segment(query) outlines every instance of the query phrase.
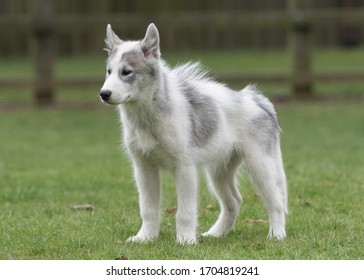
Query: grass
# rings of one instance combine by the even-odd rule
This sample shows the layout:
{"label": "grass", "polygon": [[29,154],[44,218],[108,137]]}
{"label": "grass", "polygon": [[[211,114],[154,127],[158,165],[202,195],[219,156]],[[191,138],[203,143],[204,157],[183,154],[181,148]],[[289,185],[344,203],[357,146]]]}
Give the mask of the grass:
{"label": "grass", "polygon": [[[120,148],[119,127],[116,112],[110,108],[95,110],[73,110],[69,109],[47,110],[8,111],[0,112],[1,137],[0,142],[0,259],[113,259],[117,258],[140,259],[363,259],[364,226],[363,221],[364,175],[364,133],[362,104],[293,104],[277,106],[283,133],[282,142],[285,165],[289,183],[290,213],[287,226],[288,238],[283,242],[269,241],[265,239],[268,229],[266,213],[262,203],[245,176],[241,179],[241,191],[245,199],[237,224],[227,237],[219,239],[200,238],[197,246],[180,246],[175,243],[175,215],[165,210],[176,206],[176,196],[171,177],[166,174],[163,178],[163,218],[160,237],[156,242],[148,244],[130,244],[125,242],[126,238],[136,233],[140,225],[137,196],[132,178],[130,164]],[[211,196],[202,179],[200,191],[199,234],[208,229],[218,216],[218,205]],[[90,203],[96,208],[92,212],[70,210],[71,205]]]}

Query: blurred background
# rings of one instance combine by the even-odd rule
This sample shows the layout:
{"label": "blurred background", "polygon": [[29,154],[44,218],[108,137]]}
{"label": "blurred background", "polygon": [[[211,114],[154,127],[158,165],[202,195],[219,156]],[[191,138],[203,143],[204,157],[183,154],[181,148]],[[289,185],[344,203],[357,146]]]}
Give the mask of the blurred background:
{"label": "blurred background", "polygon": [[2,107],[17,104],[53,105],[58,102],[97,102],[97,93],[103,81],[105,54],[102,50],[106,24],[111,23],[116,33],[123,39],[141,39],[148,24],[153,21],[160,30],[162,55],[172,65],[190,60],[199,60],[220,80],[238,89],[251,82],[258,83],[269,95],[282,98],[312,98],[320,96],[331,97],[362,98],[364,90],[364,0],[227,0],[189,0],[179,1],[157,0],[152,1],[136,0],[131,1],[121,0],[0,0],[0,103]]}

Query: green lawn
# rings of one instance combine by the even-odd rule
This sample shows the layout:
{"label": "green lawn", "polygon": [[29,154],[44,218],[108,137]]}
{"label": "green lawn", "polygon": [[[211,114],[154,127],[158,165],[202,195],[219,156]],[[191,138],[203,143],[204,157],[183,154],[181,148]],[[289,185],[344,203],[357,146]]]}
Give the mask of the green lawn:
{"label": "green lawn", "polygon": [[[289,186],[289,204],[290,212],[287,223],[288,238],[282,242],[265,240],[268,229],[266,210],[243,171],[240,189],[245,199],[235,228],[227,237],[218,239],[199,238],[199,243],[194,246],[183,246],[175,244],[175,215],[165,210],[176,206],[175,190],[170,176],[165,175],[163,179],[163,218],[160,237],[156,242],[148,244],[130,244],[125,242],[126,238],[138,231],[140,225],[137,194],[133,181],[129,162],[120,147],[119,123],[115,109],[99,104],[100,109],[86,109],[82,110],[62,109],[0,111],[0,259],[112,259],[119,258],[140,259],[364,259],[364,225],[363,221],[364,181],[364,115],[363,104],[304,104],[277,105],[280,122],[283,130],[282,145]],[[205,183],[201,180],[200,197],[199,234],[211,227],[218,214],[218,205],[207,190]],[[92,204],[95,211],[74,211],[69,207],[78,204]]]}

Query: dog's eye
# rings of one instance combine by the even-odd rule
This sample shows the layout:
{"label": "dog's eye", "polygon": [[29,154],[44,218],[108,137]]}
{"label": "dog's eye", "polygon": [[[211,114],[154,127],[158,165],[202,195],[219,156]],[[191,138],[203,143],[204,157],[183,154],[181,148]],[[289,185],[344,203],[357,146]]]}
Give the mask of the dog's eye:
{"label": "dog's eye", "polygon": [[131,74],[133,72],[131,70],[123,69],[121,72],[121,76],[125,77]]}
{"label": "dog's eye", "polygon": [[107,69],[107,74],[110,75],[111,73],[111,69]]}

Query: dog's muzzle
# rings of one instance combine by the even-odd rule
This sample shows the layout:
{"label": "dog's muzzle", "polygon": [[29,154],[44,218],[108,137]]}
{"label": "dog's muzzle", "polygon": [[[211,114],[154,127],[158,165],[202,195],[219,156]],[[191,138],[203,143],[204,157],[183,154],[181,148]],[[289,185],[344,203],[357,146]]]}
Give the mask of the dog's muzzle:
{"label": "dog's muzzle", "polygon": [[112,94],[113,93],[109,90],[101,90],[99,94],[102,100],[104,101],[108,101],[110,98]]}

